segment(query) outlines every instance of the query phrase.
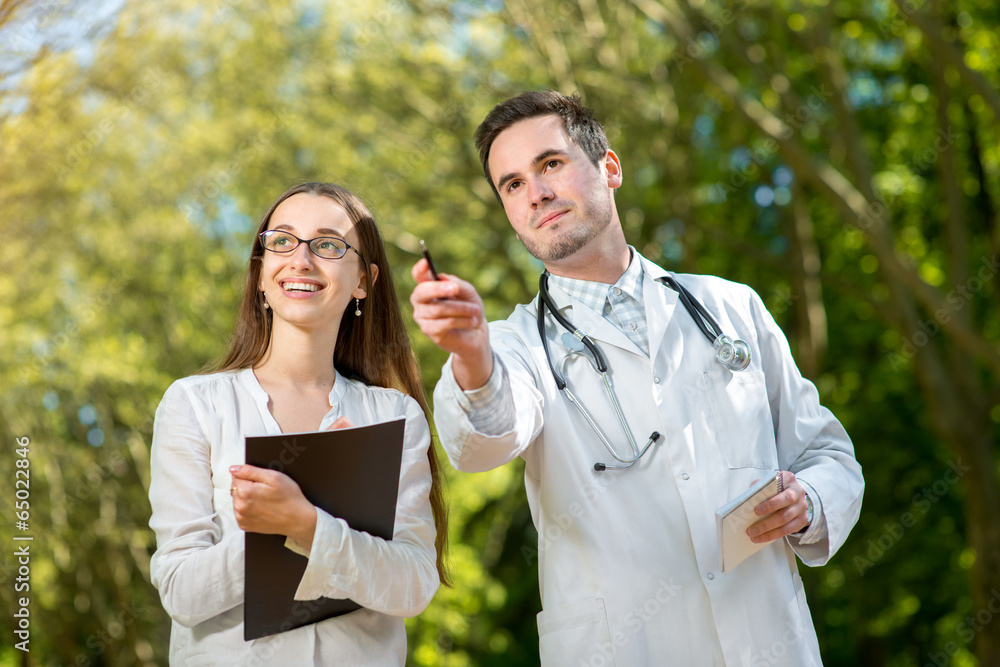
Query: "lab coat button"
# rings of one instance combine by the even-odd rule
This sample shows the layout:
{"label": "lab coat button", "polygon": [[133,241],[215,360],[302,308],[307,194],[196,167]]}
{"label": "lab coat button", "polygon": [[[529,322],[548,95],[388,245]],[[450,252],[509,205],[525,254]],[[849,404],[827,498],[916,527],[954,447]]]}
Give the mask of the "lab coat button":
{"label": "lab coat button", "polygon": [[712,580],[714,580],[714,574],[710,572],[710,573],[707,574],[707,579]]}
{"label": "lab coat button", "polygon": [[653,380],[655,384],[659,384],[660,382],[660,378],[655,376]]}
{"label": "lab coat button", "polygon": [[681,477],[685,480],[689,480],[690,478],[689,474],[687,473],[683,473]]}

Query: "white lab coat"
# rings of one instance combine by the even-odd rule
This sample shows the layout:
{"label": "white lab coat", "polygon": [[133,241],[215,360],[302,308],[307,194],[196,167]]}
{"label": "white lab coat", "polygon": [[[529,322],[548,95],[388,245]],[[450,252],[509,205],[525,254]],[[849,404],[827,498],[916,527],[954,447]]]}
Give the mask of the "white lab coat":
{"label": "white lab coat", "polygon": [[[655,280],[666,272],[641,257],[651,357],[646,357],[618,329],[550,283],[550,293],[563,314],[595,340],[606,357],[619,401],[640,448],[655,429],[663,437],[631,470],[595,472],[594,462],[615,463],[575,407],[559,392],[548,368],[537,329],[536,301],[517,307],[508,320],[491,323],[491,344],[508,375],[516,411],[516,427],[493,437],[475,431],[463,409],[449,361],[435,390],[435,421],[442,444],[455,468],[471,472],[490,470],[520,456],[526,461],[525,486],[539,538],[537,552],[526,546],[526,560],[538,559],[543,612],[538,615],[542,664],[546,667],[700,665],[805,667],[822,663],[794,554],[813,567],[827,562],[845,540],[859,514],[864,481],[849,438],[837,419],[819,404],[817,390],[797,370],[781,330],[751,288],[710,276],[678,275],[678,279],[712,313],[724,332],[747,341],[753,358],[747,371],[733,373],[717,362],[714,351],[672,289]],[[774,469],[792,470],[814,501],[815,521],[805,536],[776,540],[725,575],[721,571],[714,511]],[[578,355],[566,367],[568,382],[623,457],[630,451],[599,375]],[[559,338],[564,330],[548,316],[547,332],[554,363],[558,364],[568,351]]]}

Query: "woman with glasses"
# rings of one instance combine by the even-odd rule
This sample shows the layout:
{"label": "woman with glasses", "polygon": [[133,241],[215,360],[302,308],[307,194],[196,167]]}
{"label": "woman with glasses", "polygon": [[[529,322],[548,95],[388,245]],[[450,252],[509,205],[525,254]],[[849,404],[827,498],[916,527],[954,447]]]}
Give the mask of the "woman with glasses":
{"label": "woman with glasses", "polygon": [[[157,410],[152,446],[151,521],[158,547],[151,561],[151,577],[172,620],[170,662],[185,665],[280,664],[338,664],[403,665],[407,652],[403,619],[425,609],[444,577],[442,558],[446,537],[445,512],[427,418],[426,400],[398,304],[381,236],[369,211],[355,195],[333,184],[305,183],[283,193],[264,215],[251,254],[243,296],[227,351],[216,373],[183,378],[170,386]],[[244,436],[321,430],[386,421],[405,416],[404,444],[393,539],[388,541],[354,530],[343,521],[310,504],[292,479],[277,471],[244,465]],[[244,531],[287,536],[286,546],[309,559],[295,599],[348,598],[363,606],[360,610],[252,641],[244,641]]]}

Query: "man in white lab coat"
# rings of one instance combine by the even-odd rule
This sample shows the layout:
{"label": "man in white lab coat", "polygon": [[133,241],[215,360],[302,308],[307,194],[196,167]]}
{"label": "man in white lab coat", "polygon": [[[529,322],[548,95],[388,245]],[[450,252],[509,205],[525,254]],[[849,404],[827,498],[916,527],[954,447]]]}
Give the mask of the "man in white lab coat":
{"label": "man in white lab coat", "polygon": [[[864,481],[849,438],[836,418],[819,404],[816,388],[798,372],[784,335],[751,288],[710,276],[675,276],[718,322],[721,332],[746,341],[752,361],[744,371],[727,368],[665,278],[671,275],[626,244],[613,197],[624,172],[600,125],[578,100],[552,92],[527,92],[495,106],[476,133],[485,173],[521,242],[546,266],[549,294],[556,310],[594,341],[607,361],[608,373],[635,449],[630,444],[607,388],[578,341],[546,310],[543,322],[551,363],[602,432],[615,454],[555,381],[538,328],[539,298],[517,307],[507,320],[486,324],[481,300],[471,284],[450,274],[435,282],[425,259],[414,265],[413,316],[426,335],[451,354],[434,393],[435,421],[442,444],[455,468],[470,472],[490,470],[520,456],[526,461],[525,486],[539,540],[537,551],[543,612],[538,617],[542,665],[574,667],[668,665],[803,667],[822,664],[795,557],[812,566],[825,564],[843,543],[859,514]],[[715,510],[776,469],[781,471],[784,490],[757,508],[764,518],[747,532],[765,547],[732,570],[721,572]],[[661,436],[628,468],[654,432]]]}

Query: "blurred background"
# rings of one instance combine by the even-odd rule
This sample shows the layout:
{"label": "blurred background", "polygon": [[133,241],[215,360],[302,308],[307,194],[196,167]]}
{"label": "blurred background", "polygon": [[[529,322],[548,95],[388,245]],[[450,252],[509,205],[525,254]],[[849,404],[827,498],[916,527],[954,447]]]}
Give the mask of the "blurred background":
{"label": "blurred background", "polygon": [[[426,238],[440,269],[475,280],[493,320],[534,295],[540,266],[519,245],[482,175],[470,137],[493,104],[526,88],[578,92],[603,121],[626,174],[616,202],[631,244],[670,270],[715,274],[754,286],[784,329],[802,371],[851,433],[868,482],[861,517],[849,541],[825,568],[801,568],[827,666],[1000,665],[1000,498],[997,453],[1000,436],[1000,94],[1000,12],[995,0],[522,0],[471,2],[448,0],[178,0],[161,4],[123,0],[0,0],[0,475],[5,480],[0,498],[0,665],[165,665],[169,622],[149,581],[149,449],[154,409],[171,380],[195,373],[221,353],[232,324],[254,230],[267,205],[290,184],[311,179],[338,181],[364,196],[382,225],[401,297],[407,301],[420,238]],[[537,666],[535,536],[525,501],[521,464],[482,474],[449,474],[453,590],[442,590],[425,613],[408,621],[410,665]],[[15,649],[17,567],[14,536],[31,534],[30,655]],[[30,524],[26,532],[14,522],[17,449],[27,449],[30,462]],[[413,327],[412,336],[428,391],[438,379],[444,356]]]}

